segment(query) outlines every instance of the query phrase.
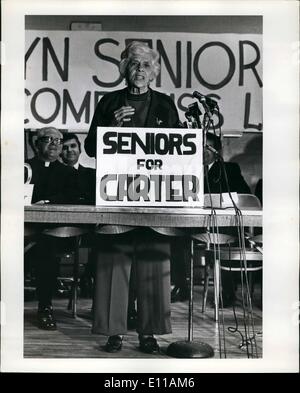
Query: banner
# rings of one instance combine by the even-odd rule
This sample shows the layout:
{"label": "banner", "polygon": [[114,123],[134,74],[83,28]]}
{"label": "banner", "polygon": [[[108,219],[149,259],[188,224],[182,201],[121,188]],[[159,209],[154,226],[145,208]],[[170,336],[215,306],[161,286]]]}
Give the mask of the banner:
{"label": "banner", "polygon": [[140,206],[173,207],[177,206],[196,207],[203,207],[203,202],[202,135],[201,129],[186,129],[142,128],[138,129],[128,128],[117,128],[97,127],[96,206]]}
{"label": "banner", "polygon": [[97,103],[106,92],[123,88],[126,84],[120,77],[118,67],[121,53],[131,40],[143,40],[160,53],[161,73],[151,85],[153,89],[166,93],[173,98],[179,112],[181,121],[185,120],[184,114],[190,104],[197,101],[192,95],[195,90],[218,101],[220,112],[220,121],[216,120],[216,127],[220,126],[225,131],[262,131],[262,82],[261,35],[224,34],[120,32],[69,31],[34,31],[26,30],[25,72],[25,100],[26,104],[24,124],[25,128],[38,128],[50,125],[64,129],[87,132]]}

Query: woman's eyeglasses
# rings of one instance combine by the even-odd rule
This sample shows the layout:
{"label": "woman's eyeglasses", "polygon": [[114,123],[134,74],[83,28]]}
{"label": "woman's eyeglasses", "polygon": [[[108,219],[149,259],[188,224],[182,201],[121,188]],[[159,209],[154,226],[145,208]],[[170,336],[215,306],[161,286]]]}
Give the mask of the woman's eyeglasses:
{"label": "woman's eyeglasses", "polygon": [[58,145],[64,144],[63,143],[63,139],[61,138],[57,138],[50,136],[43,136],[38,139],[44,143],[54,143]]}

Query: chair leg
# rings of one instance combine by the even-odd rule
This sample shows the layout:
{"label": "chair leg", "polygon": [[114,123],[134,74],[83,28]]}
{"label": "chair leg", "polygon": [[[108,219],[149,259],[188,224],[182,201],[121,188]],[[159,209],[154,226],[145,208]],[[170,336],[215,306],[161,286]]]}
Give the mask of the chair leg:
{"label": "chair leg", "polygon": [[202,312],[203,314],[206,310],[206,306],[208,293],[209,279],[209,266],[207,262],[206,261],[205,268],[204,285],[203,291],[202,308]]}
{"label": "chair leg", "polygon": [[72,310],[73,308],[73,285],[72,283],[71,295],[69,299],[68,306],[67,305],[67,310]]}
{"label": "chair leg", "polygon": [[252,304],[254,284],[253,276],[254,272],[250,270],[248,270],[248,268],[251,268],[252,266],[251,262],[247,264],[247,267],[247,271],[244,270],[243,273],[244,282],[248,284],[246,288],[248,297],[247,298],[247,303],[249,298]]}
{"label": "chair leg", "polygon": [[219,310],[219,305],[220,287],[220,261],[216,259],[214,265],[214,293],[215,311],[215,321],[218,322]]}
{"label": "chair leg", "polygon": [[252,300],[253,296],[253,276],[254,272],[250,272],[246,273],[248,274],[248,280],[249,290],[249,294],[251,297]]}
{"label": "chair leg", "polygon": [[76,238],[75,241],[75,248],[74,265],[73,276],[74,282],[73,280],[72,301],[72,314],[73,318],[76,318],[77,314],[77,308],[78,288],[79,268],[79,254],[80,238]]}

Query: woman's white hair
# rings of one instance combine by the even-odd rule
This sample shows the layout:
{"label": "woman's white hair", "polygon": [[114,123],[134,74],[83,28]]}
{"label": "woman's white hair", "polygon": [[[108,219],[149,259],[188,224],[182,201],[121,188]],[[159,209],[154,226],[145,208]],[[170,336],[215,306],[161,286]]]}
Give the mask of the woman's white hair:
{"label": "woman's white hair", "polygon": [[149,47],[148,44],[140,41],[132,41],[125,49],[121,54],[121,60],[119,64],[119,70],[122,77],[126,78],[127,71],[127,67],[131,57],[137,54],[148,54],[151,56],[153,73],[155,79],[157,77],[160,71],[159,53]]}

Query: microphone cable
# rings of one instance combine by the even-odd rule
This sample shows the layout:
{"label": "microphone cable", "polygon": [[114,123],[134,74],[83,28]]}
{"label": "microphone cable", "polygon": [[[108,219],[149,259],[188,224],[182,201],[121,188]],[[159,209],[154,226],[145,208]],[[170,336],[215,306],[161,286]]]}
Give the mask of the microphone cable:
{"label": "microphone cable", "polygon": [[[219,302],[220,297],[221,303],[222,332],[221,330],[220,323],[217,324],[218,328],[218,334],[219,348],[220,352],[219,357],[222,358],[222,343],[223,341],[224,354],[224,358],[228,357],[227,356],[225,335],[226,337],[225,329],[225,325],[223,308],[222,287],[221,279],[220,260],[220,250],[219,233],[219,229],[217,219],[217,214],[213,204],[211,192],[209,183],[208,178],[208,173],[207,166],[204,166],[205,175],[204,177],[207,185],[208,193],[210,199],[211,211],[209,218],[208,226],[209,244],[213,244],[214,271],[214,283],[215,281],[214,291],[214,295],[215,302]],[[218,311],[218,315],[215,316],[220,322],[220,309],[221,308],[217,307]],[[216,283],[219,288],[219,293],[216,292]],[[210,238],[211,231],[213,235],[213,239]],[[216,277],[216,272],[218,273],[218,277]],[[218,268],[215,267],[218,263]],[[215,282],[217,280],[219,282]]]}
{"label": "microphone cable", "polygon": [[[219,181],[220,181],[220,189],[222,189],[222,171],[223,171],[225,183],[231,201],[235,212],[235,222],[238,234],[238,241],[240,253],[241,290],[242,294],[243,317],[245,334],[245,338],[238,328],[238,324],[237,317],[234,305],[233,306],[233,310],[236,327],[227,329],[232,332],[233,329],[241,335],[242,339],[242,346],[246,345],[248,359],[250,356],[249,349],[248,347],[250,342],[251,346],[251,353],[253,358],[253,349],[252,342],[254,339],[254,343],[257,357],[257,344],[256,344],[253,314],[250,291],[249,290],[249,285],[247,268],[246,253],[245,240],[243,235],[244,231],[243,218],[242,213],[236,204],[232,196],[229,185],[227,173],[222,155],[218,152],[216,152],[220,165],[221,169]],[[216,135],[216,131],[214,123],[211,117],[205,112],[203,123],[207,130],[211,126],[215,135]],[[220,268],[220,283],[221,283],[221,270],[220,250],[219,239],[217,242],[217,253],[219,258]],[[213,225],[213,234],[215,231],[216,221],[216,213],[215,209],[212,209]],[[206,171],[207,186],[210,197],[211,205],[213,207],[207,173]],[[232,271],[230,265],[230,278],[233,286],[233,280]],[[219,120],[220,120],[219,106],[216,106],[217,111]],[[222,309],[223,311],[223,299],[221,295],[220,299]],[[252,328],[252,337],[250,337],[250,324]],[[221,126],[219,126],[220,140],[221,138]],[[214,243],[214,255],[216,255],[215,247]],[[246,296],[245,293],[244,284],[246,287]],[[217,236],[219,236],[218,229],[217,227]],[[222,290],[221,284],[220,287],[220,294]],[[224,318],[223,320],[223,329],[224,327]],[[245,277],[245,285],[244,282],[244,275]]]}
{"label": "microphone cable", "polygon": [[[218,335],[220,354],[220,358],[222,358],[222,344],[223,342],[224,353],[224,357],[227,358],[226,344],[226,340],[225,323],[223,301],[222,291],[221,268],[220,250],[219,229],[216,211],[213,204],[211,191],[209,182],[208,177],[208,169],[206,165],[204,167],[205,176],[204,177],[206,182],[208,193],[210,199],[211,213],[209,219],[208,232],[213,234],[213,241],[209,240],[210,244],[213,244],[214,272],[214,281],[218,279],[218,283],[215,283],[214,291],[214,295],[215,301],[218,305],[220,299],[220,306],[222,307],[217,306],[218,314],[215,316],[218,320]],[[203,132],[205,136],[209,129],[211,124],[212,132],[217,136],[212,116],[210,116],[205,112],[203,120],[203,124],[204,128]],[[219,289],[219,293],[216,292],[216,284]],[[220,206],[221,204],[221,193],[220,195]],[[222,328],[221,330],[220,321],[221,320]],[[218,109],[218,117],[219,115],[219,107]],[[206,139],[204,144],[206,146]],[[222,178],[220,176],[219,180]]]}
{"label": "microphone cable", "polygon": [[[252,330],[252,335],[254,338],[254,343],[257,356],[257,347],[255,338],[254,323],[252,305],[250,292],[249,287],[248,274],[247,269],[246,250],[244,234],[243,216],[241,211],[236,204],[232,197],[229,187],[228,179],[225,167],[223,160],[222,159],[223,169],[224,175],[230,198],[233,205],[236,213],[238,236],[240,255],[241,286],[242,298],[243,309],[244,315],[244,324],[246,340],[245,341],[247,344],[249,341],[248,336],[250,336],[249,329],[250,329],[249,324],[250,323]],[[245,297],[244,281],[245,279],[246,293]],[[252,352],[253,356],[252,340],[250,340]],[[247,354],[249,357],[248,346],[247,346]],[[251,321],[246,324],[246,320]],[[244,275],[242,274],[244,269]]]}
{"label": "microphone cable", "polygon": [[[257,358],[257,347],[255,337],[251,298],[248,279],[247,268],[246,253],[245,240],[243,236],[244,229],[242,213],[236,204],[232,196],[229,185],[228,178],[223,158],[219,152],[216,152],[224,177],[226,187],[235,212],[235,222],[238,234],[238,241],[240,253],[241,290],[242,294],[243,318],[245,334],[245,340],[243,334],[239,331],[237,318],[234,305],[233,304],[233,309],[236,326],[234,330],[242,336],[242,347],[246,342],[247,355],[249,359],[250,356],[248,345],[251,344],[251,354],[253,358],[253,350],[252,341],[254,340]],[[207,169],[205,166],[205,176],[212,209],[211,213],[213,234],[217,237],[217,248],[214,240],[214,260],[216,265],[216,258],[218,259],[219,267],[219,278],[220,298],[222,313],[222,321],[223,331],[225,326],[224,322],[223,303],[222,291],[221,268],[219,233],[216,217],[216,212],[213,206],[209,183],[208,178]],[[211,123],[215,135],[217,134],[211,117],[205,112],[203,123],[207,130],[203,129],[205,133],[208,129]],[[221,355],[221,336],[220,327],[218,323],[219,335],[220,357]],[[230,276],[232,284],[233,284],[232,270],[230,265]],[[222,188],[222,173],[220,173],[220,188]],[[226,358],[225,339],[225,331],[223,335],[224,341],[225,356]],[[250,338],[250,325],[251,325],[253,334]],[[245,296],[244,281],[244,275],[245,277],[246,294]],[[221,138],[221,127],[219,127],[220,135]],[[228,328],[231,332],[234,328]],[[219,108],[217,107],[219,119]]]}
{"label": "microphone cable", "polygon": [[[249,322],[252,327],[253,335],[255,338],[251,298],[249,289],[249,285],[247,271],[247,264],[245,252],[245,243],[244,238],[242,234],[244,231],[243,219],[242,214],[240,210],[233,199],[230,189],[224,161],[222,156],[218,153],[218,157],[224,176],[226,187],[235,211],[236,225],[238,233],[238,239],[240,254],[241,287],[242,295],[242,301],[244,316],[244,326],[246,339],[243,341],[247,343],[249,342],[252,343],[252,340],[247,339],[250,335],[249,330]],[[246,296],[245,294],[243,270],[245,276]],[[236,322],[237,321],[234,307],[233,309]],[[250,357],[250,356],[247,345],[247,356]],[[233,273],[230,268],[232,282],[233,282],[232,273]],[[257,347],[255,341],[256,355],[257,353]],[[238,326],[236,326],[236,330],[238,330]],[[253,349],[252,352],[253,355]]]}
{"label": "microphone cable", "polygon": [[[246,339],[245,337],[244,341],[247,346],[247,354],[249,358],[249,350],[248,345],[250,341],[251,347],[251,353],[253,358],[253,351],[252,342],[254,338],[254,343],[256,355],[258,358],[257,351],[257,345],[255,337],[254,321],[253,314],[252,304],[249,286],[248,274],[247,269],[246,250],[244,234],[244,228],[242,212],[238,207],[232,197],[232,195],[229,189],[228,179],[225,167],[225,165],[223,165],[224,176],[226,181],[230,198],[235,210],[236,216],[236,225],[238,233],[238,238],[240,254],[240,261],[241,283],[242,301],[244,316],[244,326]],[[250,334],[250,330],[249,323],[252,328],[252,339],[249,338]],[[244,281],[245,279],[246,292],[245,296]]]}
{"label": "microphone cable", "polygon": [[[246,342],[247,355],[249,359],[250,356],[248,344],[251,343],[251,357],[253,357],[253,349],[250,330],[250,324],[253,331],[252,338],[254,335],[254,330],[252,310],[251,303],[251,298],[249,288],[247,273],[247,269],[244,252],[243,238],[239,232],[239,239],[240,261],[241,287],[242,296],[243,314],[243,321],[245,333],[245,338],[238,328],[238,324],[236,319],[236,329],[228,328],[229,331],[233,332],[237,331],[241,335],[242,339],[243,347]],[[238,219],[237,226],[243,228],[243,223],[239,220],[243,218],[237,215],[237,221]],[[246,286],[246,295],[245,290],[244,286]],[[245,284],[243,283],[245,279]],[[257,349],[256,352],[257,355]]]}

